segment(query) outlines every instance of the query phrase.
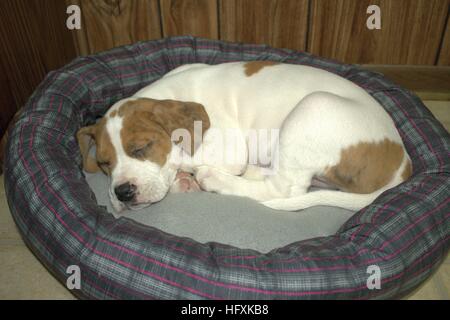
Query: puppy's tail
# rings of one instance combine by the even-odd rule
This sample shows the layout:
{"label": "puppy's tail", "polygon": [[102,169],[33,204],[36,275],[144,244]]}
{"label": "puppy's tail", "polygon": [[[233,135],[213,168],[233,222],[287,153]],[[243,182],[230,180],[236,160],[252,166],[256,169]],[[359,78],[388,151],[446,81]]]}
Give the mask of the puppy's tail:
{"label": "puppy's tail", "polygon": [[350,210],[357,211],[363,208],[373,202],[385,189],[384,188],[369,194],[361,194],[330,190],[322,190],[309,192],[302,195],[291,198],[282,198],[265,201],[262,204],[273,209],[291,211],[295,211],[318,205],[329,206],[334,206]]}

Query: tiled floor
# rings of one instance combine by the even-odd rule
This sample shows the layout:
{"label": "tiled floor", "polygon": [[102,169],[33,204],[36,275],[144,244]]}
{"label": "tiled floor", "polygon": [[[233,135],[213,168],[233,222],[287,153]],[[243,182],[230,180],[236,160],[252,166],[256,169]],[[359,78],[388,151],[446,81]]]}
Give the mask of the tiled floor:
{"label": "tiled floor", "polygon": [[[10,214],[5,196],[3,176],[0,176],[0,299],[75,299],[69,290],[52,277],[52,276],[39,262],[23,243]],[[434,274],[422,285],[412,293],[405,297],[407,299],[450,299],[450,256],[448,256],[444,262]],[[441,120],[448,130],[450,130],[450,102],[428,102],[427,105],[437,117]]]}

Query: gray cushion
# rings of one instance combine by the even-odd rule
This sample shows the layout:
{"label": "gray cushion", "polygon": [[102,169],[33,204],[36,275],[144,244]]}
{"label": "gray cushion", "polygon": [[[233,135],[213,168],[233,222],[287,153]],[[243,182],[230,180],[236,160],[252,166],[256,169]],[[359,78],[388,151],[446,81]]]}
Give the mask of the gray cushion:
{"label": "gray cushion", "polygon": [[[255,249],[261,252],[267,252],[273,249],[281,247],[296,241],[322,236],[328,236],[336,233],[340,226],[352,216],[354,212],[338,208],[321,206],[311,208],[297,212],[278,211],[267,208],[248,198],[221,195],[205,192],[197,192],[181,194],[169,194],[161,201],[141,210],[133,211],[124,211],[121,215],[146,225],[152,226],[168,233],[191,238],[202,243],[209,242],[218,242],[244,248]],[[114,214],[108,195],[109,180],[103,173],[93,174],[85,173],[87,181],[96,196],[98,204],[107,207],[108,212]]]}

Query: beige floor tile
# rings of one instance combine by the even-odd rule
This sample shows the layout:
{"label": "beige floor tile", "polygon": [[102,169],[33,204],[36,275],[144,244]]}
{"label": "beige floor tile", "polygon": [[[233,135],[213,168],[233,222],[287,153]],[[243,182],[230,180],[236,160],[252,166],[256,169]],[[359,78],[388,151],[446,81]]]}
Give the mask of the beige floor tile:
{"label": "beige floor tile", "polygon": [[22,241],[17,229],[15,222],[14,222],[9,209],[5,195],[0,194],[0,245],[5,239],[9,242],[12,240],[22,243]]}
{"label": "beige floor tile", "polygon": [[407,296],[406,295],[405,299],[410,300],[440,300],[444,299],[442,296],[440,291],[436,283],[436,275],[434,275],[434,276],[426,281],[422,284],[415,290]]}
{"label": "beige floor tile", "polygon": [[439,271],[439,280],[442,285],[443,289],[447,294],[447,299],[450,299],[450,264],[448,263],[442,265]]}
{"label": "beige floor tile", "polygon": [[25,246],[21,245],[0,245],[0,299],[74,299],[74,296],[47,271]]}

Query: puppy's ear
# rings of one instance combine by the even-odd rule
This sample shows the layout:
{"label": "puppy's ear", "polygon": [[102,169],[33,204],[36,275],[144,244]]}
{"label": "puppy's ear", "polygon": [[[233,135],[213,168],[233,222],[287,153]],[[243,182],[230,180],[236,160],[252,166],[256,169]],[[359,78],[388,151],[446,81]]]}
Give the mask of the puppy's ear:
{"label": "puppy's ear", "polygon": [[[188,154],[193,155],[198,146],[194,142],[199,143],[202,137],[198,137],[196,142],[194,139],[195,134],[200,134],[203,136],[206,130],[210,129],[210,123],[208,115],[205,110],[204,106],[198,103],[192,102],[186,102],[171,100],[164,100],[160,103],[156,103],[152,111],[156,122],[158,122],[171,137],[173,132],[178,129],[184,129],[189,132],[191,140],[187,144],[187,141],[178,140],[177,143],[181,143],[181,146]],[[201,132],[195,132],[194,122],[200,122],[201,126],[196,127],[199,129],[201,128]]]}
{"label": "puppy's ear", "polygon": [[89,126],[83,127],[78,130],[76,135],[83,161],[83,168],[86,172],[93,173],[98,172],[100,169],[95,158],[92,157],[89,153],[90,149],[95,143],[96,124]]}

